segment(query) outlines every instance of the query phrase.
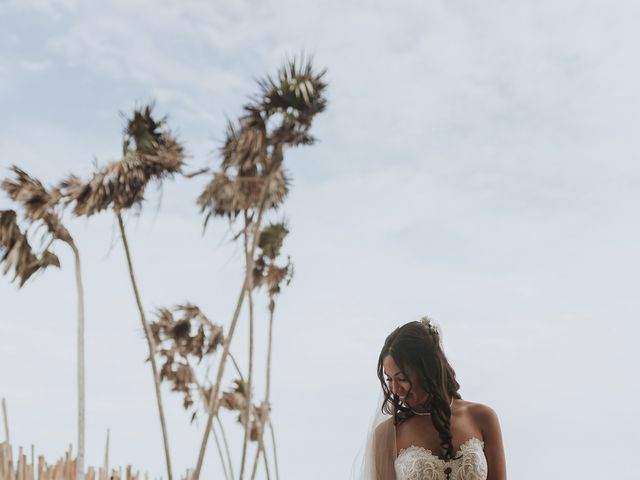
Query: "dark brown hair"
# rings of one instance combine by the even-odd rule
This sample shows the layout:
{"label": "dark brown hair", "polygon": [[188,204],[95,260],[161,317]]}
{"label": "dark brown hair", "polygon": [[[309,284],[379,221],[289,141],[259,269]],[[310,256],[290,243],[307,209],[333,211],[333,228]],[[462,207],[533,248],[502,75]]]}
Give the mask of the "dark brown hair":
{"label": "dark brown hair", "polygon": [[409,381],[408,371],[414,373],[422,389],[430,395],[424,406],[425,410],[431,412],[431,418],[436,429],[439,433],[442,448],[445,453],[445,459],[451,459],[454,455],[450,425],[451,410],[448,398],[461,398],[459,391],[460,386],[455,377],[455,373],[442,350],[438,330],[425,318],[419,321],[410,322],[395,329],[386,339],[378,360],[377,373],[385,396],[381,412],[394,415],[394,425],[399,424],[415,415],[410,409],[402,405],[398,397],[391,392],[384,378],[383,360],[390,355]]}

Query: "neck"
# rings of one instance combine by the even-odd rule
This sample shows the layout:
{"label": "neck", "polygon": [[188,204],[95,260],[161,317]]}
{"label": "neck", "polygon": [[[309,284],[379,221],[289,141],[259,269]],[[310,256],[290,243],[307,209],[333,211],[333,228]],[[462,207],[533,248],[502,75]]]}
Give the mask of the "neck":
{"label": "neck", "polygon": [[[407,405],[408,407],[414,414],[419,415],[430,415],[432,411],[422,411],[422,406],[419,411],[415,409],[414,408]],[[449,400],[449,404],[450,408],[452,408],[454,400],[454,399],[453,395]],[[424,403],[428,403],[428,401]]]}

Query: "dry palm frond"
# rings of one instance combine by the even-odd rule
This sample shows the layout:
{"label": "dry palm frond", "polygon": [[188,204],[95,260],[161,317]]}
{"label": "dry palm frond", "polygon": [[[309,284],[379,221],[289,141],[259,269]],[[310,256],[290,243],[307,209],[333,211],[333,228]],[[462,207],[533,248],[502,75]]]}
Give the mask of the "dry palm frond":
{"label": "dry palm frond", "polygon": [[261,112],[255,108],[249,108],[247,114],[240,119],[240,125],[237,130],[230,122],[227,129],[225,144],[221,150],[223,157],[222,168],[225,170],[231,167],[236,167],[240,174],[253,175],[258,171],[258,166],[264,167],[267,162],[267,132],[265,123]]}
{"label": "dry palm frond", "polygon": [[276,171],[266,177],[266,201],[265,208],[270,209],[275,209],[279,207],[288,193],[290,182],[287,176],[280,167]]}
{"label": "dry palm frond", "polygon": [[[75,203],[73,213],[79,216],[89,216],[111,207],[117,210],[127,209],[143,200],[144,191],[149,180],[139,157],[127,156],[121,160],[113,162],[94,174],[90,181],[80,187],[77,177],[71,175],[60,184],[60,188],[64,194],[66,203]],[[67,190],[66,185],[72,187]]]}
{"label": "dry palm frond", "polygon": [[272,131],[269,137],[269,144],[274,146],[283,144],[292,147],[302,145],[312,145],[315,141],[315,137],[309,134],[307,128],[302,126],[295,122],[288,121],[285,119],[280,126],[279,126]]}
{"label": "dry palm frond", "polygon": [[241,211],[260,207],[264,187],[266,189],[265,208],[276,208],[282,203],[288,192],[289,182],[283,171],[279,169],[270,175],[254,176],[240,176],[232,177],[224,173],[214,173],[212,180],[198,198],[197,202],[202,212],[206,212],[205,227],[211,216],[225,216],[234,219]]}
{"label": "dry palm frond", "polygon": [[5,179],[0,186],[9,196],[13,200],[22,204],[25,210],[27,217],[31,220],[38,220],[49,214],[53,208],[57,205],[61,197],[61,192],[57,189],[52,189],[50,193],[40,181],[28,175],[25,171],[14,165],[11,169],[15,175],[15,179]]}
{"label": "dry palm frond", "polygon": [[12,199],[22,205],[27,219],[31,222],[42,220],[46,225],[50,234],[55,238],[69,243],[73,242],[72,238],[67,229],[63,226],[59,217],[55,212],[55,208],[58,204],[62,196],[61,191],[55,188],[48,191],[39,180],[28,175],[25,171],[14,165],[11,168],[15,175],[15,179],[6,179],[2,182],[1,187]]}
{"label": "dry palm frond", "polygon": [[142,156],[144,166],[147,176],[151,179],[157,180],[172,176],[173,174],[180,173],[183,166],[185,157],[183,146],[174,138],[168,134],[163,134],[161,137],[156,149],[151,153]]}
{"label": "dry palm frond", "polygon": [[0,211],[0,263],[4,263],[3,274],[7,274],[10,270],[14,270],[13,282],[20,277],[20,287],[22,287],[33,274],[50,266],[60,267],[59,258],[46,249],[38,258],[33,251],[25,234],[22,233],[16,221],[17,217],[16,212],[12,210]]}
{"label": "dry palm frond", "polygon": [[261,108],[269,115],[280,113],[285,117],[285,122],[296,122],[306,127],[310,126],[313,117],[324,110],[327,103],[323,93],[327,86],[323,79],[326,69],[316,73],[313,69],[310,59],[306,61],[302,56],[300,60],[294,59],[290,60],[279,71],[276,79],[267,77],[259,82],[262,92]]}
{"label": "dry palm frond", "polygon": [[68,230],[62,224],[58,216],[52,213],[49,213],[44,215],[42,219],[47,226],[49,233],[55,238],[63,241],[69,244],[73,244],[73,240]]}

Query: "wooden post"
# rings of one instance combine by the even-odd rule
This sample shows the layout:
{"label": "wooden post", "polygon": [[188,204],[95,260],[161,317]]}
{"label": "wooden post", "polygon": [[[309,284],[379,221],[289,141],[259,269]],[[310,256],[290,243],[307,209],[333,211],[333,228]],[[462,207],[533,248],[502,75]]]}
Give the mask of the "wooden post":
{"label": "wooden post", "polygon": [[103,468],[105,473],[105,480],[107,480],[109,469],[109,441],[110,431],[111,430],[107,429],[107,433],[105,449],[104,464]]}
{"label": "wooden post", "polygon": [[3,416],[5,435],[5,440],[9,445],[10,441],[8,419],[8,418],[5,398],[3,396],[2,402]]}

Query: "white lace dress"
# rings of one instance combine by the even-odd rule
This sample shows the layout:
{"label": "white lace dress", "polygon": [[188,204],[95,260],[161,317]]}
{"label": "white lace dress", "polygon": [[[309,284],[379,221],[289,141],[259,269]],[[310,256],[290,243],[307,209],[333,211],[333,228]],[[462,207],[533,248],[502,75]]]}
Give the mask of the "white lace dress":
{"label": "white lace dress", "polygon": [[478,438],[472,437],[461,445],[452,460],[446,461],[436,456],[429,450],[422,447],[412,446],[400,450],[394,464],[396,475],[396,480],[487,480],[487,464],[483,449],[485,443]]}

